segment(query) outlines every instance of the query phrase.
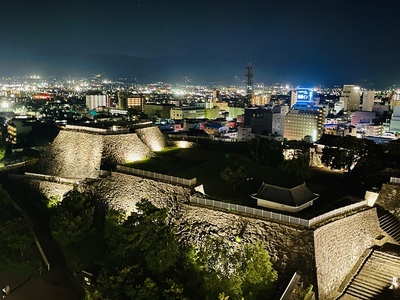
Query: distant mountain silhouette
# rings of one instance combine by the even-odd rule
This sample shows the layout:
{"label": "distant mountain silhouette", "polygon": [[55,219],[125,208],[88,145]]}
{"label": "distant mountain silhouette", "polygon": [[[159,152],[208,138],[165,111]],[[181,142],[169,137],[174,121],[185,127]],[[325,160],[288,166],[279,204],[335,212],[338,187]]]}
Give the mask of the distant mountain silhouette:
{"label": "distant mountain silhouette", "polygon": [[386,67],[392,63],[400,66],[400,60],[395,62],[388,62],[383,59],[367,63],[361,60],[356,62],[344,56],[339,59],[326,61],[318,60],[313,57],[286,56],[282,57],[266,57],[250,60],[236,57],[187,56],[165,57],[143,57],[115,54],[89,54],[51,49],[47,51],[38,52],[26,50],[8,51],[3,48],[0,52],[0,76],[19,76],[37,74],[45,76],[67,77],[65,76],[86,77],[96,74],[103,74],[102,78],[112,79],[125,78],[130,82],[146,83],[161,81],[172,83],[207,84],[211,83],[227,85],[245,86],[245,69],[249,62],[254,65],[254,82],[270,84],[279,83],[307,86],[321,85],[330,87],[334,85],[351,84],[359,84],[366,88],[372,88],[385,87],[398,81],[399,75],[393,76],[393,70]]}
{"label": "distant mountain silhouette", "polygon": [[0,53],[2,58],[0,61],[0,76],[18,76],[36,74],[59,77],[72,76],[83,77],[95,74],[102,74],[102,77],[111,79],[120,78],[136,79],[139,83],[153,82],[157,81],[197,83],[214,82],[229,84],[244,85],[244,72],[247,62],[243,59],[199,57],[195,58],[183,57],[140,57],[124,55],[92,54],[86,54],[75,52],[35,52],[31,53],[26,52],[8,53]]}

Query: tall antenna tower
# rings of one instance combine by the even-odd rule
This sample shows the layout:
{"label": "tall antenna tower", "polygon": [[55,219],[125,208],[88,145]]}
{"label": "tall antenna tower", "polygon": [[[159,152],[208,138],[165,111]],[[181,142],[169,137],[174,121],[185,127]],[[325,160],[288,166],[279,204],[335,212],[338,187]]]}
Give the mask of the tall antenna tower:
{"label": "tall antenna tower", "polygon": [[253,95],[253,79],[254,75],[253,71],[253,67],[250,63],[246,68],[245,74],[247,87],[247,99],[249,105]]}

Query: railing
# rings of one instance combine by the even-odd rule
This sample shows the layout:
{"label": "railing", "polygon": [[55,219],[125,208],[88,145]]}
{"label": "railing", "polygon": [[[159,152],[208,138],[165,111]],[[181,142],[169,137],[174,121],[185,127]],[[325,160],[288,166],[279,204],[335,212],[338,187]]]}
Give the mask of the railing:
{"label": "railing", "polygon": [[390,177],[390,183],[393,183],[400,184],[400,178],[392,177]]}
{"label": "railing", "polygon": [[272,220],[280,221],[302,226],[310,227],[318,223],[331,218],[345,213],[361,207],[367,206],[366,200],[341,208],[337,209],[309,220],[273,212],[256,208],[249,207],[236,204],[198,197],[196,196],[190,196],[190,202],[202,205],[225,209],[230,211],[250,214],[258,216]]}
{"label": "railing", "polygon": [[25,172],[24,175],[29,178],[37,179],[54,182],[61,183],[65,183],[74,184],[84,180],[84,178],[66,178],[55,176],[48,175],[42,174],[33,173]]}
{"label": "railing", "polygon": [[67,124],[65,127],[66,130],[70,130],[84,132],[100,134],[106,135],[115,134],[128,133],[130,132],[129,128],[117,128],[111,129],[107,128],[107,129],[102,128],[90,127],[83,126],[71,125]]}
{"label": "railing", "polygon": [[16,168],[22,167],[28,165],[28,162],[24,161],[25,162],[19,162],[5,165],[4,168],[0,169],[0,171],[5,171]]}
{"label": "railing", "polygon": [[279,300],[283,300],[290,299],[292,293],[296,286],[298,282],[301,277],[297,272],[295,272],[292,277],[289,283],[283,293],[279,298]]}
{"label": "railing", "polygon": [[187,179],[173,176],[154,172],[147,171],[119,165],[116,166],[116,171],[120,172],[139,176],[158,180],[163,181],[174,184],[191,187],[195,185],[196,185],[197,179],[198,178]]}
{"label": "railing", "polygon": [[325,220],[329,219],[333,217],[338,216],[351,211],[362,207],[367,206],[367,202],[368,201],[364,200],[363,201],[340,208],[334,210],[329,212],[313,218],[309,220],[309,226],[311,226]]}
{"label": "railing", "polygon": [[309,227],[309,221],[307,220],[296,217],[285,215],[278,213],[273,212],[255,208],[230,203],[207,199],[195,196],[190,196],[190,202],[207,206],[210,206],[225,209],[232,211],[242,212],[274,220],[282,221],[298,225]]}
{"label": "railing", "polygon": [[12,200],[11,203],[14,207],[23,217],[27,223],[29,229],[34,239],[36,245],[44,262],[44,263],[46,266],[48,271],[50,271],[50,264],[36,235],[33,229],[32,224],[29,219],[25,212],[21,209],[19,205]]}

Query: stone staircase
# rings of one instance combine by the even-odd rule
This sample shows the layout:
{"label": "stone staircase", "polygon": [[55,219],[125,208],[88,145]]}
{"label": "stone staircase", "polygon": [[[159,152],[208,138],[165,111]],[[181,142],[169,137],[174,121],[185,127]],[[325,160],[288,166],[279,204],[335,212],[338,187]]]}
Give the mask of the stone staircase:
{"label": "stone staircase", "polygon": [[389,254],[388,253],[375,250],[371,255],[364,263],[347,287],[342,295],[338,299],[344,300],[355,299],[363,299],[367,300],[372,299],[381,299],[383,300],[392,299],[392,290],[389,289],[393,280],[393,276],[400,278],[400,257]]}
{"label": "stone staircase", "polygon": [[388,212],[379,216],[379,221],[381,229],[394,239],[396,240],[396,242],[400,243],[400,221],[394,216],[390,213]]}

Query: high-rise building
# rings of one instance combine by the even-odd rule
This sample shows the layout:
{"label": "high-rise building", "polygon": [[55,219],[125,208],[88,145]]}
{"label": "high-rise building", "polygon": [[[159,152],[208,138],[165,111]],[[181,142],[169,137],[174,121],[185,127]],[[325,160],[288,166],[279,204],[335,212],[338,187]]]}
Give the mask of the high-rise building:
{"label": "high-rise building", "polygon": [[97,108],[102,106],[105,107],[109,107],[109,96],[107,95],[101,94],[97,94],[95,95],[86,95],[86,106],[87,106],[89,110],[97,109]]}
{"label": "high-rise building", "polygon": [[396,133],[400,132],[400,106],[394,106],[394,107],[390,123],[390,129],[389,127],[390,132],[394,132]]}
{"label": "high-rise building", "polygon": [[363,91],[362,96],[362,111],[372,111],[373,106],[374,104],[375,92],[373,91]]}
{"label": "high-rise building", "polygon": [[389,95],[389,101],[390,109],[393,110],[395,106],[400,106],[400,94],[398,92],[394,91],[392,91]]}
{"label": "high-rise building", "polygon": [[321,136],[323,132],[323,128],[325,112],[325,108],[320,106],[316,106],[311,103],[305,102],[297,102],[293,107],[288,113],[285,118],[284,133],[284,138],[288,140],[309,140],[310,142],[314,142],[318,140]]}
{"label": "high-rise building", "polygon": [[138,111],[140,113],[144,111],[144,106],[146,102],[146,100],[144,96],[140,94],[134,94],[123,91],[118,92],[118,108],[121,109],[134,109]]}
{"label": "high-rise building", "polygon": [[344,85],[340,99],[340,101],[343,101],[344,105],[344,111],[352,111],[359,110],[360,106],[360,101],[361,97],[360,92],[360,87],[352,85]]}
{"label": "high-rise building", "polygon": [[285,116],[286,115],[288,106],[273,106],[275,107],[265,109],[265,108],[259,110],[251,119],[251,124],[252,132],[257,134],[274,135],[278,135],[283,136],[284,132]]}
{"label": "high-rise building", "polygon": [[297,91],[293,90],[291,91],[290,92],[290,108],[291,108],[296,104],[297,100]]}
{"label": "high-rise building", "polygon": [[251,104],[255,106],[262,106],[268,104],[269,104],[270,100],[270,96],[268,95],[253,95],[253,96],[251,100]]}

